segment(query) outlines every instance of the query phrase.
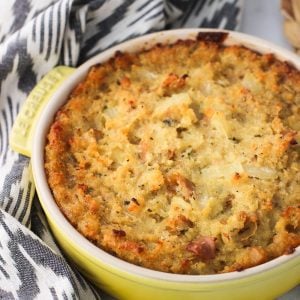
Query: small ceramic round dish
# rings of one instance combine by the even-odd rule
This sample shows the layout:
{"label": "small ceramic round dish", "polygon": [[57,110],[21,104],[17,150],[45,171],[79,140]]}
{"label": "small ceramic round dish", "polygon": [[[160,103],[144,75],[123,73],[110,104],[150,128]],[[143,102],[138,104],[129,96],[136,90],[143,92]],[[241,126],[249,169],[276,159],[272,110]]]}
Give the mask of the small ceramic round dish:
{"label": "small ceramic round dish", "polygon": [[[55,237],[67,256],[76,264],[82,273],[103,289],[115,297],[125,299],[249,299],[273,299],[277,297],[300,283],[300,246],[292,254],[284,255],[266,263],[238,272],[210,275],[184,275],[165,273],[144,268],[131,264],[113,256],[100,249],[90,242],[74,229],[61,212],[55,202],[48,185],[44,169],[44,149],[47,132],[55,114],[64,103],[72,89],[84,78],[91,66],[106,61],[118,51],[133,52],[149,48],[158,43],[173,43],[180,39],[195,39],[200,32],[204,32],[215,38],[226,31],[206,29],[182,29],[155,33],[132,40],[112,48],[96,56],[78,68],[58,67],[45,76],[29,96],[15,124],[11,137],[11,145],[14,150],[31,157],[33,174],[39,198]],[[261,53],[272,53],[279,59],[292,64],[300,70],[300,60],[296,55],[260,39],[240,33],[227,31],[227,38],[222,42],[226,45],[242,45]]]}

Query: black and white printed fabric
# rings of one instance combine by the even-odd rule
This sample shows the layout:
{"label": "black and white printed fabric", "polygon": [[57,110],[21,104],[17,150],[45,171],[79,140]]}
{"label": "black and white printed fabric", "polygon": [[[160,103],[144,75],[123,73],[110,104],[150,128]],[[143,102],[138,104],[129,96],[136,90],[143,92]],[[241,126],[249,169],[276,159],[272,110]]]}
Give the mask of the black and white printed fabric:
{"label": "black and white printed fabric", "polygon": [[107,48],[128,39],[158,30],[187,27],[215,27],[236,30],[240,22],[241,0],[109,0],[1,0],[0,9],[0,299],[109,299],[111,298],[96,288],[79,274],[63,257],[52,236],[36,198],[30,170],[29,159],[10,150],[8,143],[11,128],[21,106],[28,94],[39,80],[56,65],[78,66],[89,58]]}

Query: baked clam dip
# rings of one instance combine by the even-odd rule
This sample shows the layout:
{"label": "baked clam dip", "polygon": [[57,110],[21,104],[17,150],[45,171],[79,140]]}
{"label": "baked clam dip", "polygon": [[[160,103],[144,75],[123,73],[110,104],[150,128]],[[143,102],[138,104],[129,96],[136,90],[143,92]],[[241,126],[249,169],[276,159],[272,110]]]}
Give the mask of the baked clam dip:
{"label": "baked clam dip", "polygon": [[240,45],[226,46],[222,42],[226,34],[212,35],[203,32],[194,40],[180,40],[170,45],[157,45],[137,53],[117,53],[108,61],[92,67],[84,80],[73,89],[66,103],[57,113],[49,130],[45,151],[45,168],[49,184],[57,204],[70,223],[83,235],[100,248],[130,263],[159,271],[183,274],[212,274],[243,270],[292,252],[300,243],[300,73],[293,66],[279,60],[271,54],[260,54]]}

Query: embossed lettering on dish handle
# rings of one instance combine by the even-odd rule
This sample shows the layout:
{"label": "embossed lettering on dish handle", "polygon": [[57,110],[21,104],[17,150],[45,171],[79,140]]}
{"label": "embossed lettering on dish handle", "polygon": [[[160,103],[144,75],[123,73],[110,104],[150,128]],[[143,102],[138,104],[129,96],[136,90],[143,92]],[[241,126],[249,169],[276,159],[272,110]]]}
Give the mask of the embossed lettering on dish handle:
{"label": "embossed lettering on dish handle", "polygon": [[33,141],[33,133],[35,129],[37,121],[43,109],[50,99],[53,94],[64,81],[68,77],[75,71],[75,68],[68,67],[64,66],[58,66],[45,75],[41,80],[35,87],[31,92],[22,107],[13,126],[10,137],[10,146],[13,150],[22,154],[29,157],[31,156],[32,145]]}

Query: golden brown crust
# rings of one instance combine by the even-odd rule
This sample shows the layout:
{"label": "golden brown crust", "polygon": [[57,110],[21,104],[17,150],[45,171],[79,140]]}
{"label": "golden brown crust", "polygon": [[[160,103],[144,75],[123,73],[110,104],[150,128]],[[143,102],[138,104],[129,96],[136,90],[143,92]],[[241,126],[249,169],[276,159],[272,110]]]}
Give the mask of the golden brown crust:
{"label": "golden brown crust", "polygon": [[207,35],[198,37],[196,41],[188,40],[167,46],[159,45],[137,54],[119,53],[107,62],[93,67],[83,81],[72,92],[67,103],[58,112],[49,132],[45,153],[45,167],[49,183],[57,204],[75,228],[101,248],[125,260],[149,268],[168,272],[188,274],[210,274],[240,270],[260,264],[281,255],[291,253],[300,243],[300,187],[299,134],[300,74],[296,69],[269,54],[261,55],[241,46],[222,46],[224,35]]}

